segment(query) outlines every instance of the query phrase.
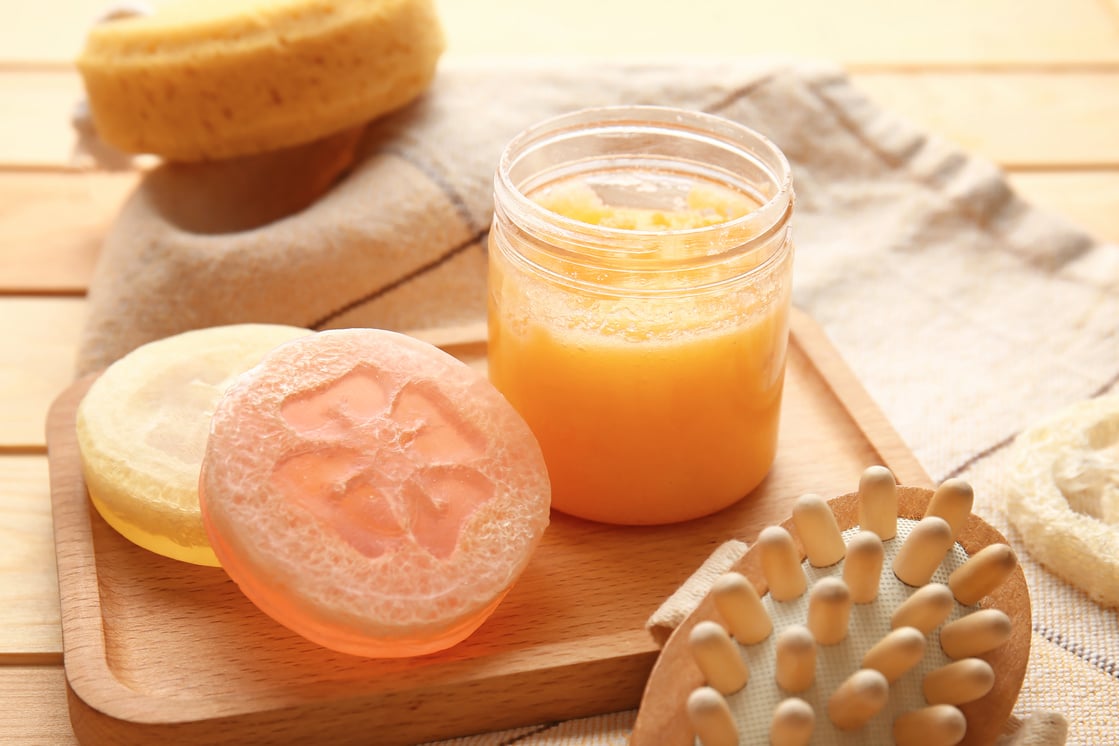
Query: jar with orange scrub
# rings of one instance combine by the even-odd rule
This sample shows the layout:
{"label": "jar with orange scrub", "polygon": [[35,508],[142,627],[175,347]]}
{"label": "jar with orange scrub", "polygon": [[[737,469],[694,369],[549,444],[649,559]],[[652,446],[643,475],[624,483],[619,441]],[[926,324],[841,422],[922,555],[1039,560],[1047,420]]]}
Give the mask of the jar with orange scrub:
{"label": "jar with orange scrub", "polygon": [[658,107],[611,107],[574,112],[523,131],[504,149],[495,179],[495,211],[489,245],[489,372],[491,380],[526,420],[540,443],[552,483],[552,504],[558,511],[593,520],[621,524],[663,524],[709,515],[745,497],[764,479],[775,457],[787,344],[793,256],[791,221],[794,201],[788,160],[772,142],[753,130],[713,115]]}

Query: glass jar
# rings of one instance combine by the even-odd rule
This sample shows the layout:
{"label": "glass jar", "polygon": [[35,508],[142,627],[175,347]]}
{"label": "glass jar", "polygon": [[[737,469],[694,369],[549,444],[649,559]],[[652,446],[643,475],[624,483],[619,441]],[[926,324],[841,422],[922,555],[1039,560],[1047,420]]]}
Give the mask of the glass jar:
{"label": "glass jar", "polygon": [[775,144],[753,130],[716,116],[661,107],[610,107],[580,111],[546,121],[519,134],[504,150],[495,179],[495,211],[489,242],[489,377],[527,421],[540,442],[551,477],[554,509],[587,519],[620,524],[662,524],[706,516],[743,498],[764,479],[775,457],[787,344],[793,253],[791,223],[794,202],[789,164]]}

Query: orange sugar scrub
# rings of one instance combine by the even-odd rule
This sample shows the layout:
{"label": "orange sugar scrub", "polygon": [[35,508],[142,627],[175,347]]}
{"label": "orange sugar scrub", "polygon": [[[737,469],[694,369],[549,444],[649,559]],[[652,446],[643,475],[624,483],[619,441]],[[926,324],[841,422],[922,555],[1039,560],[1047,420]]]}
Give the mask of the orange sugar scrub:
{"label": "orange sugar scrub", "polygon": [[242,324],[194,330],[143,345],[111,365],[92,385],[77,411],[77,432],[84,477],[94,507],[109,525],[135,544],[162,555],[190,563],[214,566],[219,564],[206,536],[199,509],[198,480],[211,416],[227,386],[276,346],[312,332],[306,329],[280,325]]}
{"label": "orange sugar scrub", "polygon": [[648,231],[664,231],[700,228],[740,218],[758,207],[757,203],[746,195],[713,185],[689,184],[686,192],[679,194],[664,208],[612,205],[607,203],[588,182],[580,179],[564,181],[549,186],[531,195],[538,204],[562,216],[585,223],[618,229]]}
{"label": "orange sugar scrub", "polygon": [[[738,141],[744,129],[700,114],[683,135],[671,110],[639,108],[637,115],[610,109],[572,115],[555,126],[562,165],[549,162],[549,124],[528,131],[506,149],[495,185],[495,218],[490,240],[489,315],[489,373],[492,381],[528,422],[541,445],[552,482],[552,504],[558,510],[589,519],[622,524],[662,524],[708,515],[744,497],[766,476],[775,456],[787,341],[792,251],[788,225],[792,199],[784,158],[755,141],[753,151]],[[639,154],[626,152],[627,138],[613,137],[611,146],[623,151],[616,160],[602,155],[602,142],[587,144],[588,158],[580,158],[577,116],[601,118],[586,126],[591,139],[609,129],[636,129],[644,144]],[[701,143],[678,145],[700,126],[715,128]],[[727,141],[747,150],[738,161],[726,155]],[[663,154],[648,144],[659,138],[667,143]]]}
{"label": "orange sugar scrub", "polygon": [[549,520],[549,482],[539,446],[524,421],[481,374],[436,348],[407,336],[382,330],[352,329],[317,333],[276,349],[229,390],[214,414],[200,482],[201,505],[208,535],[221,564],[250,600],[279,623],[327,648],[366,657],[405,657],[440,651],[465,639],[489,617],[526,566]]}

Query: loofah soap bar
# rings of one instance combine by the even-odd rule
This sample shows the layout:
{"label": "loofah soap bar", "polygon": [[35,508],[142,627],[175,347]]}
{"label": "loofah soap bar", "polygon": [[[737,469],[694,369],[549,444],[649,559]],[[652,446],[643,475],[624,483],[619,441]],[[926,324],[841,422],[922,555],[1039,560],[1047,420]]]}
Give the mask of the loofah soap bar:
{"label": "loofah soap bar", "polygon": [[237,376],[257,363],[271,348],[311,332],[305,329],[280,325],[242,324],[190,331],[144,345],[114,363],[94,382],[77,411],[77,431],[84,476],[94,507],[110,525],[132,542],[162,555],[196,564],[219,565],[203,529],[198,500],[198,479],[211,415],[225,390]]}
{"label": "loofah soap bar", "polygon": [[550,489],[541,451],[524,421],[481,374],[437,348],[401,334],[371,328],[320,332],[276,349],[231,388],[214,413],[199,487],[207,532],[224,569],[256,605],[276,621],[326,648],[369,657],[405,657],[443,650],[463,640],[490,616],[527,564],[549,521]]}
{"label": "loofah soap bar", "polygon": [[411,101],[429,85],[445,43],[432,0],[179,0],[159,7],[153,15],[128,18],[93,27],[78,62],[97,130],[103,140],[125,151],[158,154],[171,160],[198,161],[258,153],[307,142],[362,124]]}

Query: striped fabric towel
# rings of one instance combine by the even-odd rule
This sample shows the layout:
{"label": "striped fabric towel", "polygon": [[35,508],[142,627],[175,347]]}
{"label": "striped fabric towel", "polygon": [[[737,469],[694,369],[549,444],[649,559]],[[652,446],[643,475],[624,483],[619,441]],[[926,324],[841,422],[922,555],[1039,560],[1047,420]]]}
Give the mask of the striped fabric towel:
{"label": "striped fabric towel", "polygon": [[[1057,711],[1068,716],[1071,743],[1113,743],[1119,702],[1119,620],[1031,560],[1007,522],[1002,498],[1009,443],[1028,424],[1065,404],[1110,392],[1119,380],[1119,247],[1104,244],[1016,198],[998,169],[903,122],[860,94],[841,71],[828,65],[713,60],[683,63],[469,64],[444,65],[431,92],[413,105],[368,127],[294,153],[194,168],[163,167],[149,174],[122,210],[106,242],[90,292],[90,312],[77,369],[96,370],[143,342],[195,327],[243,321],[269,321],[323,328],[363,325],[412,330],[479,320],[484,315],[485,243],[492,205],[492,175],[502,146],[519,130],[548,116],[591,105],[646,103],[701,109],[740,121],[771,135],[793,163],[797,195],[795,301],[820,323],[935,481],[962,475],[976,487],[976,511],[1010,537],[1023,560],[1035,611],[1032,659],[1016,712]],[[458,744],[622,744],[633,717],[628,713],[461,740]],[[324,195],[322,187],[346,172]]]}

